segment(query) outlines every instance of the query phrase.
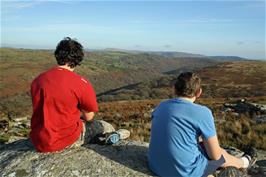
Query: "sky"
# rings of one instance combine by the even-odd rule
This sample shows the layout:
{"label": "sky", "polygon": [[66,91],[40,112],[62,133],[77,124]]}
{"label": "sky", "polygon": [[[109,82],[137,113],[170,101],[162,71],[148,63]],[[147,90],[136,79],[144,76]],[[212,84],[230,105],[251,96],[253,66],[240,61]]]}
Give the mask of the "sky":
{"label": "sky", "polygon": [[208,55],[216,55],[238,56],[253,59],[265,59],[265,0],[254,0],[250,1],[244,0],[215,0],[159,1],[90,1],[69,1],[57,0],[49,1],[41,0],[23,1],[1,0],[1,47],[31,48],[54,49],[59,41],[66,37],[76,38],[86,49],[96,49],[115,48],[131,50],[166,51],[173,51],[193,53]]}

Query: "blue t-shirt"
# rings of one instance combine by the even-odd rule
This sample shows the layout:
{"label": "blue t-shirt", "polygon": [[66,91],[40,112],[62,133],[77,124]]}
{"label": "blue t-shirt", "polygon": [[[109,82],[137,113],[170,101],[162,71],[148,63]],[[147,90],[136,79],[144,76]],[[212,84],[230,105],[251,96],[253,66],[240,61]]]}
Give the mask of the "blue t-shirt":
{"label": "blue t-shirt", "polygon": [[183,99],[178,98],[176,99],[171,99],[163,102],[152,112],[152,120],[151,137],[148,154],[149,165],[151,170],[159,176],[192,177],[198,177],[202,176],[207,165],[208,160],[202,152],[198,144],[198,139],[201,135],[205,140],[216,135],[216,131],[213,117],[211,112],[207,107],[199,105]]}

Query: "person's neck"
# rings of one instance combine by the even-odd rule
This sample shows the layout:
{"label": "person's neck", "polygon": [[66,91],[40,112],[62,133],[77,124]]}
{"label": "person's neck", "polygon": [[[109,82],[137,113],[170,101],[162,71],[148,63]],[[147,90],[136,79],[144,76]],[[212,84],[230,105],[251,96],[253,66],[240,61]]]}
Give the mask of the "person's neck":
{"label": "person's neck", "polygon": [[196,98],[197,97],[178,97],[178,98],[192,102],[192,103],[195,102]]}
{"label": "person's neck", "polygon": [[67,65],[59,65],[58,67],[66,69],[73,72],[75,68],[71,68],[70,66],[66,64]]}

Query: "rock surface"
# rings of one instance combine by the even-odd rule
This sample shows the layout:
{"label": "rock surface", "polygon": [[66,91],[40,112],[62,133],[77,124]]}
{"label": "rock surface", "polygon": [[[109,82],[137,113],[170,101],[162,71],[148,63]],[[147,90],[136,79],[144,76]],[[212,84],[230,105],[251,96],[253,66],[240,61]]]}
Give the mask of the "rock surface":
{"label": "rock surface", "polygon": [[265,122],[266,112],[266,105],[264,104],[252,103],[248,102],[244,99],[242,99],[232,103],[224,103],[224,108],[221,110],[224,112],[234,112],[235,114],[239,114],[248,113],[252,117],[253,113],[254,114],[258,115],[255,118],[256,122],[259,123],[263,123]]}
{"label": "rock surface", "polygon": [[[148,143],[129,141],[121,141],[119,144],[111,146],[102,146],[94,144],[85,145],[79,148],[69,148],[61,152],[55,153],[37,153],[27,139],[19,140],[12,143],[0,146],[0,176],[17,177],[27,176],[31,177],[54,176],[58,177],[63,176],[131,176],[155,176],[148,168],[146,155],[147,153]],[[266,175],[265,167],[266,167],[266,151],[259,151],[259,158],[256,165],[254,167],[250,172],[251,176],[257,177]]]}
{"label": "rock surface", "polygon": [[146,156],[148,143],[134,142],[123,141],[116,145],[110,146],[102,146],[94,144],[90,144],[79,148],[70,148],[58,153],[50,153],[44,154],[35,152],[28,140],[20,140],[0,147],[0,176],[20,177],[25,176],[33,177],[44,176],[54,176],[58,177],[63,176],[117,176],[152,176],[153,174],[148,170]]}

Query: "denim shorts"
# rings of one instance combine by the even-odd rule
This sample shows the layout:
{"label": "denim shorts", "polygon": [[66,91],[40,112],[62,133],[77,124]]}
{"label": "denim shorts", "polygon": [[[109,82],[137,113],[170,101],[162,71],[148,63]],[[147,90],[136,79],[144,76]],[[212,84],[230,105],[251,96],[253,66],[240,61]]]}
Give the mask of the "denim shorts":
{"label": "denim shorts", "polygon": [[80,147],[81,145],[90,143],[91,141],[96,135],[101,134],[104,132],[104,129],[102,125],[99,121],[95,120],[94,120],[90,122],[83,122],[83,129],[79,138],[75,143],[69,146],[70,147]]}
{"label": "denim shorts", "polygon": [[202,177],[207,177],[207,176],[212,174],[220,167],[225,163],[225,159],[223,155],[222,155],[219,160],[209,160],[206,168],[205,169],[204,173]]}

